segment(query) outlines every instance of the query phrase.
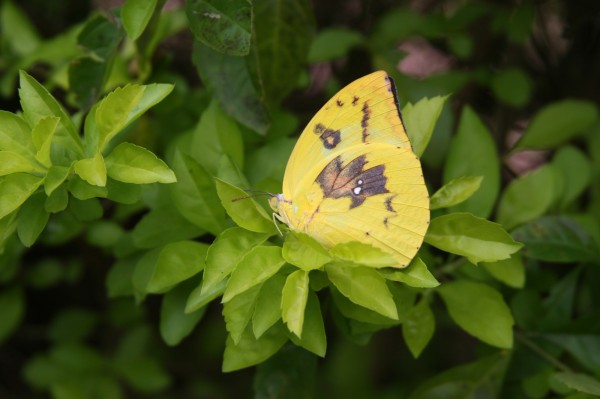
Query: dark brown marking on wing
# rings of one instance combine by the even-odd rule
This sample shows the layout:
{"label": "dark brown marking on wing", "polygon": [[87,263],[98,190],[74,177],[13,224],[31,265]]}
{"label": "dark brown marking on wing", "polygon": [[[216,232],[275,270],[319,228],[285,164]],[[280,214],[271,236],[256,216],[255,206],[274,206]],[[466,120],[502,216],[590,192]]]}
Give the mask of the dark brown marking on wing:
{"label": "dark brown marking on wing", "polygon": [[352,101],[352,105],[355,106],[356,106],[359,100],[359,97],[355,96],[354,96]]}
{"label": "dark brown marking on wing", "polygon": [[341,134],[340,130],[327,129],[323,124],[319,123],[315,125],[314,130],[313,130],[315,134],[319,135],[324,147],[327,149],[332,149],[336,147],[341,141]]}
{"label": "dark brown marking on wing", "polygon": [[393,199],[397,196],[396,195],[392,195],[392,196],[387,197],[385,201],[385,206],[387,211],[395,213],[397,211],[393,208],[392,203]]}
{"label": "dark brown marking on wing", "polygon": [[339,99],[336,100],[336,105],[339,107],[341,107],[345,104]]}
{"label": "dark brown marking on wing", "polygon": [[372,112],[369,106],[367,101],[365,101],[363,105],[362,110],[363,116],[361,121],[362,133],[362,142],[365,143],[369,134],[367,130],[371,113]]}
{"label": "dark brown marking on wing", "polygon": [[378,194],[383,194],[389,192],[386,187],[387,179],[384,174],[385,169],[385,165],[379,165],[365,170],[365,166],[368,162],[365,156],[363,155],[356,158],[344,166],[342,165],[341,156],[337,157],[328,164],[319,175],[316,180],[319,184],[323,192],[325,198],[336,198],[349,197],[351,201],[350,209],[360,206],[364,202],[367,197]]}

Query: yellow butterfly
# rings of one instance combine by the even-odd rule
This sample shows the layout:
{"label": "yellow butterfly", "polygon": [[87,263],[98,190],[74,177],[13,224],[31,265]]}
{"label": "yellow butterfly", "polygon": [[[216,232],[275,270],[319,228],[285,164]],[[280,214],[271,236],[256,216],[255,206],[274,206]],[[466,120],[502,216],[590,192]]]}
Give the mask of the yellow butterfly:
{"label": "yellow butterfly", "polygon": [[309,235],[327,247],[350,241],[357,241],[370,244],[391,254],[398,262],[394,267],[406,267],[420,248],[429,224],[429,197],[424,181],[419,159],[413,152],[403,124],[392,79],[382,70],[355,80],[336,94],[310,121],[297,142],[286,167],[283,182],[283,193],[270,198],[270,204],[278,218],[292,229]]}

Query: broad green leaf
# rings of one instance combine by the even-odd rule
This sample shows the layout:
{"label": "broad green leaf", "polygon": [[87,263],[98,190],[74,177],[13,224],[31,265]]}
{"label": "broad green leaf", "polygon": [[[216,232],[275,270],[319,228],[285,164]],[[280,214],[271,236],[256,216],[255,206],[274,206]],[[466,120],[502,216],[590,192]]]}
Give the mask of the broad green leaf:
{"label": "broad green leaf", "polygon": [[485,284],[464,280],[457,280],[452,282],[443,284],[437,291],[444,301],[451,317],[462,329],[484,342],[500,348],[511,348],[513,344],[513,333],[512,329],[514,322],[509,308],[498,291]]}
{"label": "broad green leaf", "polygon": [[105,62],[114,54],[124,34],[119,22],[102,14],[98,13],[90,18],[83,27],[77,37],[77,44],[89,52],[93,58]]}
{"label": "broad green leaf", "polygon": [[160,333],[163,340],[170,346],[174,346],[178,344],[187,336],[192,332],[194,328],[202,318],[206,310],[206,306],[190,313],[185,313],[184,311],[190,290],[189,284],[183,284],[164,295],[162,302],[160,317]]}
{"label": "broad green leaf", "polygon": [[[596,334],[579,333],[575,332],[571,333],[553,333],[551,334],[545,333],[541,335],[542,339],[553,343],[564,349],[575,359],[590,372],[595,372],[598,364],[600,364],[600,335]],[[572,304],[572,301],[567,301],[568,306]]]}
{"label": "broad green leaf", "polygon": [[557,177],[553,165],[547,164],[514,180],[508,185],[503,193],[498,206],[497,217],[498,222],[509,230],[521,224],[532,220],[544,214],[550,207],[554,201],[557,193],[556,186]]}
{"label": "broad green leaf", "polygon": [[65,167],[56,165],[52,165],[48,170],[44,182],[44,188],[46,195],[50,197],[53,192],[66,180],[71,170],[71,167]]}
{"label": "broad green leaf", "polygon": [[414,104],[408,103],[402,110],[403,121],[414,152],[419,157],[424,153],[429,142],[448,96],[437,96],[432,98],[423,98]]}
{"label": "broad green leaf", "polygon": [[240,340],[246,329],[254,311],[258,295],[262,286],[257,285],[234,297],[229,301],[223,305],[223,311],[222,311],[226,326],[226,328],[231,338],[236,345]]}
{"label": "broad green leaf", "polygon": [[281,248],[276,246],[258,246],[251,249],[238,263],[232,273],[227,285],[222,301],[225,303],[241,293],[257,285],[262,283],[277,272],[285,262],[281,254]]}
{"label": "broad green leaf", "polygon": [[51,144],[57,127],[60,120],[58,117],[46,117],[39,120],[32,130],[31,135],[36,151],[35,158],[46,167],[51,167],[51,162],[50,156]]}
{"label": "broad green leaf", "polygon": [[401,270],[389,268],[379,270],[379,273],[385,278],[389,280],[401,282],[411,287],[424,288],[431,288],[439,286],[440,284],[427,268],[426,264],[419,257],[415,257],[407,268]]}
{"label": "broad green leaf", "polygon": [[332,263],[325,266],[325,270],[330,280],[341,293],[356,304],[376,312],[391,319],[398,319],[397,309],[392,296],[386,284],[385,280],[376,270],[366,267],[343,263]]}
{"label": "broad green leaf", "polygon": [[190,27],[196,39],[219,52],[235,56],[243,56],[250,53],[252,24],[252,4],[246,0],[187,0],[186,5],[186,12]]}
{"label": "broad green leaf", "polygon": [[527,104],[531,96],[532,88],[532,82],[528,75],[522,70],[518,68],[513,68],[511,69],[503,70],[493,76],[491,80],[491,87],[495,97],[504,103],[514,107],[521,107]]}
{"label": "broad green leaf", "polygon": [[289,263],[295,265],[304,270],[308,271],[321,268],[321,267],[332,259],[325,248],[311,237],[303,233],[293,231],[289,231],[284,242],[282,252],[283,258]]}
{"label": "broad green leaf", "polygon": [[148,24],[155,10],[157,4],[157,0],[127,0],[121,10],[121,16],[124,28],[130,39],[135,40],[139,38]]}
{"label": "broad green leaf", "polygon": [[462,112],[457,133],[452,141],[446,162],[443,179],[444,183],[448,183],[453,179],[464,176],[484,176],[480,189],[465,201],[453,207],[452,211],[470,212],[480,217],[488,217],[492,212],[500,186],[500,163],[496,150],[496,146],[489,131],[477,115],[470,107],[466,106]]}
{"label": "broad green leaf", "polygon": [[162,206],[151,211],[142,217],[135,227],[132,236],[134,245],[139,248],[151,248],[171,242],[198,237],[206,232],[185,219],[173,206]]}
{"label": "broad green leaf", "polygon": [[116,221],[100,220],[91,224],[90,223],[86,236],[87,242],[97,247],[111,249],[119,244],[120,240],[124,238],[125,232],[121,226]]}
{"label": "broad green leaf", "polygon": [[336,259],[360,265],[377,268],[391,266],[395,266],[399,263],[392,255],[384,251],[369,244],[358,242],[348,242],[335,245],[330,251],[330,254]]}
{"label": "broad green leaf", "polygon": [[276,229],[274,222],[267,214],[263,207],[251,198],[247,198],[247,194],[241,189],[231,185],[219,179],[215,179],[217,190],[221,203],[229,215],[239,226],[251,231],[271,234],[275,233]]}
{"label": "broad green leaf", "polygon": [[521,253],[516,253],[511,256],[512,257],[507,259],[489,263],[482,263],[482,266],[496,279],[514,288],[523,288],[525,281],[525,267],[522,258]]}
{"label": "broad green leaf", "polygon": [[522,44],[524,42],[530,37],[536,16],[536,9],[534,5],[529,3],[520,3],[512,12],[509,22],[506,27],[507,29],[507,38],[516,43]]}
{"label": "broad green leaf", "polygon": [[51,195],[47,197],[44,204],[44,208],[47,212],[52,213],[57,213],[62,211],[67,208],[69,199],[69,195],[66,187],[64,185],[53,191]]}
{"label": "broad green leaf", "polygon": [[500,225],[467,213],[454,213],[442,216],[433,219],[425,237],[426,242],[442,250],[467,257],[469,261],[475,264],[479,262],[491,262],[509,258],[514,253],[520,249],[523,245],[515,241]]}
{"label": "broad green leaf", "polygon": [[223,295],[226,286],[227,280],[225,279],[208,289],[203,289],[203,285],[200,285],[193,290],[190,294],[187,301],[185,311],[186,313],[190,313],[195,311],[204,307],[217,298]]}
{"label": "broad green leaf", "polygon": [[79,342],[84,340],[90,336],[94,329],[98,324],[99,316],[92,311],[83,308],[73,307],[63,310],[53,319],[48,331],[48,337],[53,341],[59,343]]}
{"label": "broad green leaf", "polygon": [[247,57],[232,56],[220,53],[199,42],[194,42],[192,59],[204,84],[209,88],[225,112],[239,122],[262,135],[266,134],[270,124],[268,111],[264,101],[264,97],[253,77],[252,65]]}
{"label": "broad green leaf", "polygon": [[298,338],[295,334],[290,334],[290,338],[294,344],[300,346],[313,353],[321,357],[325,357],[327,346],[327,342],[323,318],[318,297],[314,292],[309,292],[307,300],[302,333],[302,338]]}
{"label": "broad green leaf", "polygon": [[540,331],[559,331],[573,319],[575,307],[576,296],[580,286],[579,281],[583,268],[578,267],[573,269],[552,285],[547,296],[546,296],[541,304],[540,312],[536,316],[535,322],[537,327]]}
{"label": "broad green leaf", "polygon": [[160,183],[175,183],[177,179],[173,171],[161,160],[153,153],[146,149],[137,145],[125,142],[118,145],[106,158],[106,164],[108,175],[115,180],[127,183],[139,184]]}
{"label": "broad green leaf", "polygon": [[592,168],[590,160],[577,147],[571,146],[565,146],[558,149],[552,161],[555,172],[562,176],[561,190],[556,190],[560,193],[559,203],[562,208],[566,207],[582,194],[591,181],[592,173]]}
{"label": "broad green leaf", "polygon": [[505,374],[510,358],[509,354],[503,351],[493,355],[481,358],[473,362],[449,369],[438,374],[421,384],[408,398],[413,399],[436,398],[470,399],[479,398],[492,398],[501,397],[502,383],[505,378]]}
{"label": "broad green leaf", "polygon": [[122,204],[131,205],[135,204],[139,202],[142,195],[142,186],[137,184],[133,184],[125,183],[109,178],[107,181],[107,185],[106,187],[108,191],[107,198],[115,202]]}
{"label": "broad green leaf", "polygon": [[136,263],[132,259],[128,258],[126,259],[121,259],[114,263],[108,272],[105,283],[108,297],[110,298],[114,298],[133,295],[133,283],[132,279]]}
{"label": "broad green leaf", "polygon": [[106,198],[108,192],[106,187],[102,187],[95,185],[89,183],[77,175],[71,175],[68,180],[68,189],[75,198],[82,200],[98,197]]}
{"label": "broad green leaf", "polygon": [[[277,104],[291,92],[296,86],[298,78],[304,66],[313,37],[315,25],[311,2],[307,0],[265,0],[253,3],[254,14],[253,33],[256,44],[257,68],[264,90],[265,97],[272,104]],[[283,47],[287,51],[280,51]]]}
{"label": "broad green leaf", "polygon": [[7,176],[0,177],[0,200],[0,219],[1,219],[21,206],[42,183],[43,179],[26,173],[15,173]]}
{"label": "broad green leaf", "polygon": [[39,120],[45,117],[56,117],[60,118],[60,125],[66,132],[70,140],[70,148],[78,154],[83,155],[83,146],[76,128],[71,119],[64,109],[48,91],[48,90],[39,83],[24,71],[20,71],[20,86],[19,93],[22,108],[24,112],[24,116],[31,126],[35,126]]}
{"label": "broad green leaf", "polygon": [[394,326],[400,324],[400,321],[382,315],[372,310],[366,308],[353,302],[337,290],[332,288],[331,291],[332,297],[337,309],[345,318],[367,324],[378,329],[384,327]]}
{"label": "broad green leaf", "polygon": [[2,321],[0,324],[0,342],[4,342],[13,333],[20,323],[25,313],[25,297],[20,287],[15,286],[10,288],[4,289],[0,292],[0,320]]}
{"label": "broad green leaf", "polygon": [[347,55],[352,48],[363,43],[365,38],[362,34],[354,30],[343,28],[329,28],[321,31],[312,42],[309,50],[307,62],[312,63],[335,60]]}
{"label": "broad green leaf", "polygon": [[208,250],[207,254],[202,286],[202,291],[209,290],[224,279],[229,276],[242,258],[251,250],[255,247],[261,244],[268,238],[268,234],[252,232],[239,227],[232,227],[219,234]]}
{"label": "broad green leaf", "polygon": [[198,226],[210,232],[216,236],[225,229],[225,213],[221,205],[215,188],[215,184],[213,179],[203,166],[196,162],[190,157],[178,151],[177,151],[174,158],[173,165],[174,170],[178,177],[178,182],[170,187],[171,197],[178,211],[188,220]]}
{"label": "broad green leaf", "polygon": [[101,187],[106,187],[107,172],[104,158],[101,153],[97,152],[93,158],[83,159],[76,161],[73,165],[73,169],[76,174],[91,185]]}
{"label": "broad green leaf", "polygon": [[35,173],[43,173],[44,169],[38,165],[38,164],[16,152],[8,151],[0,151],[0,176],[3,176],[21,172],[26,173],[34,174]]}
{"label": "broad green leaf", "polygon": [[6,1],[2,3],[0,13],[3,39],[10,47],[12,51],[22,57],[26,56],[32,52],[40,45],[41,39],[35,27],[24,12],[11,1]]}
{"label": "broad green leaf", "polygon": [[[93,55],[89,55],[76,58],[69,63],[68,74],[68,81],[69,87],[79,108],[83,110],[88,110],[95,104],[99,97],[103,93],[108,67],[107,61]],[[93,119],[89,114],[85,121]],[[97,148],[90,147],[93,151]]]}
{"label": "broad green leaf", "polygon": [[37,193],[33,195],[24,203],[19,212],[17,232],[20,240],[27,247],[31,247],[35,242],[45,227],[49,219],[49,215],[44,206],[47,197],[42,193]]}
{"label": "broad green leaf", "polygon": [[131,386],[135,391],[142,392],[149,394],[165,391],[171,383],[171,377],[164,368],[162,364],[157,358],[146,355],[141,355],[135,358],[129,360],[123,365],[116,364],[116,368],[120,376],[124,379],[128,386]]}
{"label": "broad green leaf", "polygon": [[32,157],[35,153],[35,148],[31,139],[31,129],[27,122],[21,117],[15,114],[0,109],[0,150],[15,152],[25,157]]}
{"label": "broad green leaf", "polygon": [[255,151],[250,155],[246,164],[245,173],[253,184],[260,182],[266,179],[274,179],[279,182],[277,188],[281,191],[281,183],[286,165],[297,140],[288,137],[284,137],[268,143]]}
{"label": "broad green leaf", "polygon": [[308,271],[304,270],[296,270],[287,277],[282,293],[281,305],[282,319],[290,331],[298,337],[302,337],[303,325],[304,325],[305,313],[309,291],[309,282]]}
{"label": "broad green leaf", "polygon": [[142,86],[144,89],[141,97],[129,115],[127,123],[131,123],[138,118],[150,108],[160,102],[171,93],[174,87],[174,84],[164,84],[154,83]]}
{"label": "broad green leaf", "polygon": [[316,392],[316,383],[319,372],[317,358],[307,351],[299,347],[288,345],[281,351],[257,366],[253,386],[255,398],[286,398],[290,399],[313,398],[317,397]]}
{"label": "broad green leaf", "polygon": [[534,259],[563,263],[593,261],[599,259],[600,251],[597,244],[592,237],[580,224],[565,216],[545,216],[521,226],[513,231],[514,237],[525,244],[523,251],[524,256]]}
{"label": "broad green leaf", "polygon": [[277,274],[272,277],[263,283],[257,299],[256,306],[252,318],[252,328],[254,335],[257,339],[277,322],[282,316],[282,293],[287,277],[281,274]]}
{"label": "broad green leaf", "polygon": [[549,104],[537,113],[525,131],[522,137],[516,145],[515,149],[533,148],[542,149],[554,148],[574,137],[589,127],[598,117],[598,111],[596,105],[587,101],[567,99]]}
{"label": "broad green leaf", "polygon": [[151,293],[157,293],[162,292],[183,281],[197,274],[204,268],[206,255],[208,248],[207,244],[191,241],[180,241],[165,245],[159,254],[154,271],[147,287],[147,291]]}
{"label": "broad green leaf", "polygon": [[435,329],[435,320],[434,315],[430,308],[427,300],[423,299],[417,305],[412,307],[402,325],[402,331],[403,337],[414,358],[418,358],[433,336]]}
{"label": "broad green leaf", "polygon": [[458,204],[470,198],[479,188],[483,179],[483,176],[464,176],[452,180],[447,183],[432,195],[430,201],[430,208],[431,210],[450,207]]}
{"label": "broad green leaf", "polygon": [[241,132],[236,123],[227,115],[222,111],[216,101],[212,101],[208,107],[203,113],[192,135],[191,146],[189,153],[193,159],[200,163],[211,175],[216,176],[223,155],[230,156],[234,164],[243,168],[244,161],[243,144]]}
{"label": "broad green leaf", "polygon": [[137,303],[143,302],[147,294],[147,288],[155,269],[158,257],[162,248],[158,247],[145,253],[137,262],[133,271],[132,280],[134,291],[134,295]]}
{"label": "broad green leaf", "polygon": [[570,388],[583,393],[590,395],[596,396],[600,396],[600,382],[598,379],[586,374],[569,372],[557,372],[551,377]]}
{"label": "broad green leaf", "polygon": [[227,339],[223,358],[222,372],[229,372],[256,365],[263,362],[274,354],[284,345],[287,340],[284,328],[281,324],[277,324],[266,332],[258,339],[255,338],[250,328],[246,329],[238,342],[234,342],[230,335]]}
{"label": "broad green leaf", "polygon": [[95,117],[95,123],[99,134],[97,146],[92,149],[100,152],[104,150],[106,146],[114,136],[122,130],[131,121],[129,116],[140,101],[144,92],[144,86],[130,84],[116,89],[108,94],[99,104],[96,110]]}

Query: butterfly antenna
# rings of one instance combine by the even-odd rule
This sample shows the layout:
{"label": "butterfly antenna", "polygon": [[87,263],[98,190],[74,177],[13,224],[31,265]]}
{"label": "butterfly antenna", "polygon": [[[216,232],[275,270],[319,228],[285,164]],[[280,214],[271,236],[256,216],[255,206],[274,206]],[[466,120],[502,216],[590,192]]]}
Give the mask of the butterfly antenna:
{"label": "butterfly antenna", "polygon": [[248,195],[243,197],[235,198],[230,201],[235,202],[242,200],[250,198],[260,197],[264,196],[275,197],[276,195],[265,191],[257,190],[245,189],[244,191],[248,193],[252,193],[253,192],[257,194]]}

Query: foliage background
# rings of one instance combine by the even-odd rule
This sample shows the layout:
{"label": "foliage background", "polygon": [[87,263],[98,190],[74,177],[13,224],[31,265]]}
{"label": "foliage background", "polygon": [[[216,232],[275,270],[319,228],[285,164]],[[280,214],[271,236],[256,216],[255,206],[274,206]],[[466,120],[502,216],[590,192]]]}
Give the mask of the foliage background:
{"label": "foliage background", "polygon": [[[600,392],[599,262],[600,224],[600,125],[597,108],[600,83],[600,7],[595,1],[447,2],[342,1],[318,2],[271,0],[254,2],[252,26],[239,25],[238,41],[215,50],[221,37],[210,37],[211,29],[193,17],[210,1],[166,2],[162,15],[133,0],[121,20],[114,11],[119,2],[31,1],[21,4],[4,0],[1,11],[0,108],[12,112],[19,110],[18,71],[22,68],[43,84],[80,120],[107,92],[127,83],[175,83],[173,93],[118,136],[151,150],[167,160],[182,182],[175,149],[201,121],[203,129],[214,132],[239,129],[239,134],[206,142],[244,164],[243,171],[256,188],[278,192],[278,178],[301,128],[333,93],[345,84],[378,68],[394,75],[402,103],[449,95],[422,160],[431,194],[455,177],[484,175],[480,190],[453,209],[500,222],[524,248],[510,263],[476,266],[459,257],[433,249],[422,255],[434,276],[442,283],[437,296],[418,291],[435,314],[435,333],[419,357],[414,359],[398,326],[371,334],[352,334],[334,311],[324,317],[328,345],[326,358],[320,359],[290,344],[261,366],[228,373],[221,372],[226,333],[219,303],[214,303],[188,321],[166,322],[170,304],[176,310],[198,281],[185,281],[178,295],[147,295],[132,283],[131,247],[148,251],[174,239],[200,237],[200,244],[211,244],[215,225],[202,229],[177,213],[166,186],[146,185],[128,201],[72,199],[67,212],[52,215],[36,243],[25,233],[3,235],[4,249],[0,259],[0,396],[69,398],[172,397],[308,396],[383,397],[583,397]],[[478,340],[455,326],[468,307],[453,312],[446,308],[444,286],[480,282],[500,293],[514,316],[514,343],[501,350]],[[222,82],[218,74],[224,71],[240,75],[239,81]],[[215,98],[237,123],[215,109]],[[230,2],[249,9],[247,1]],[[148,1],[160,9],[163,1]]]}

